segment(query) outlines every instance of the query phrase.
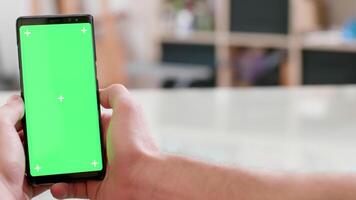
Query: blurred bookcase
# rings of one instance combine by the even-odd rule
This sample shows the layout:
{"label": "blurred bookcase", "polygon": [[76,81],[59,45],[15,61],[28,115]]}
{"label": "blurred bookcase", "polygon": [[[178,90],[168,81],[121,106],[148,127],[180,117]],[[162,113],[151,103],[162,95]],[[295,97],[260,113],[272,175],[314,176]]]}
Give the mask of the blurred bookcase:
{"label": "blurred bookcase", "polygon": [[[215,85],[220,87],[253,86],[240,81],[237,75],[235,63],[236,57],[248,49],[257,50],[259,55],[261,51],[270,54],[274,52],[281,52],[280,60],[273,76],[275,80],[266,85],[293,86],[315,84],[341,84],[356,83],[356,49],[355,45],[335,44],[328,44],[323,40],[310,42],[310,33],[322,35],[326,27],[325,16],[329,9],[334,9],[330,5],[326,9],[327,0],[270,0],[266,1],[260,0],[215,0],[213,9],[214,23],[212,30],[195,30],[183,36],[178,35],[169,27],[162,25],[162,16],[158,17],[158,25],[156,37],[156,60],[164,62],[171,62],[180,63],[193,59],[196,64],[207,64],[215,73]],[[167,0],[160,0],[163,8]],[[346,4],[350,1],[337,1],[341,4]]]}

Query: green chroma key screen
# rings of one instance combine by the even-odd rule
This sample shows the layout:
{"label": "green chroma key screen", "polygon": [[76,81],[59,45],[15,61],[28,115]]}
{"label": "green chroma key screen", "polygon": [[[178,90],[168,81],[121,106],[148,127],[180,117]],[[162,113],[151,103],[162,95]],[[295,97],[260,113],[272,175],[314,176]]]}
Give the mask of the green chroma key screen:
{"label": "green chroma key screen", "polygon": [[101,147],[99,115],[97,102],[94,45],[93,40],[93,31],[90,23],[74,23],[72,24],[28,25],[21,26],[19,30],[20,37],[23,87],[25,106],[29,164],[30,173],[34,177],[52,175],[57,175],[101,171],[103,167]]}

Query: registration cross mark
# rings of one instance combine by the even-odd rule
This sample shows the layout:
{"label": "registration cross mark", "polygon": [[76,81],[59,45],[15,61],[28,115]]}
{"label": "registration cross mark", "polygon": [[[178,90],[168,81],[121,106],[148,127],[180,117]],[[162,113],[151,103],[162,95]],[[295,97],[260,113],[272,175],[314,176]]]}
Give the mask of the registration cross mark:
{"label": "registration cross mark", "polygon": [[84,27],[81,29],[81,31],[84,35],[88,30]]}
{"label": "registration cross mark", "polygon": [[95,160],[90,164],[93,165],[94,168],[96,168],[98,164],[99,163]]}
{"label": "registration cross mark", "polygon": [[42,169],[39,165],[36,165],[34,169],[38,172]]}
{"label": "registration cross mark", "polygon": [[63,102],[65,98],[64,99],[63,95],[62,95],[57,98],[62,104]]}
{"label": "registration cross mark", "polygon": [[32,33],[28,30],[27,30],[23,33],[27,36],[25,37],[29,37]]}

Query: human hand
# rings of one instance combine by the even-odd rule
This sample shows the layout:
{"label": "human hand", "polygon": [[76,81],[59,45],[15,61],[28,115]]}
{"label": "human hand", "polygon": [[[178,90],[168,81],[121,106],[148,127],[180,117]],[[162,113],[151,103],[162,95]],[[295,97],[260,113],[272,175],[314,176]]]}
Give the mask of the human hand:
{"label": "human hand", "polygon": [[113,108],[113,115],[102,115],[102,125],[103,133],[106,139],[106,145],[108,162],[106,175],[103,181],[89,181],[77,183],[61,183],[53,185],[51,188],[52,195],[57,198],[86,198],[98,200],[111,199],[130,199],[135,191],[132,189],[138,176],[142,174],[145,167],[152,158],[159,158],[160,154],[158,149],[149,135],[147,128],[139,108],[134,102],[127,89],[120,85],[114,85],[106,89],[100,91],[100,96],[101,104],[106,108]]}
{"label": "human hand", "polygon": [[52,186],[51,191],[55,198],[88,198],[96,200],[106,200],[149,199],[192,200],[201,199],[208,200],[223,199],[227,200],[242,199],[268,200],[285,199],[293,200],[346,199],[356,199],[356,179],[354,174],[342,176],[285,174],[264,172],[254,172],[249,170],[209,164],[170,155],[162,155],[154,144],[149,135],[141,114],[139,110],[132,100],[127,90],[122,86],[116,85],[101,91],[101,102],[104,107],[113,109],[113,116],[103,116],[103,130],[106,135],[106,144],[108,156],[107,174],[103,181],[99,182],[89,181],[80,183],[58,184]]}
{"label": "human hand", "polygon": [[46,187],[33,187],[29,185],[25,179],[25,156],[23,146],[21,139],[23,139],[23,133],[20,121],[24,114],[24,107],[23,102],[20,96],[12,96],[4,106],[0,108],[0,190],[1,198],[8,199],[30,199],[46,190]]}

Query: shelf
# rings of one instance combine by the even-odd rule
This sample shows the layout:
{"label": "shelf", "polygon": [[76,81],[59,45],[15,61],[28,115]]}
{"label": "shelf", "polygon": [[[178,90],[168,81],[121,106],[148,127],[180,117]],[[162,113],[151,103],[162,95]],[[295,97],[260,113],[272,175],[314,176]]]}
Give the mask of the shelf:
{"label": "shelf", "polygon": [[257,33],[238,33],[234,32],[229,34],[229,45],[232,46],[242,46],[246,47],[265,48],[288,48],[288,35],[282,34]]}
{"label": "shelf", "polygon": [[216,38],[214,32],[202,31],[197,31],[185,36],[180,36],[174,33],[162,33],[161,36],[161,40],[163,43],[182,44],[198,44],[215,45]]}
{"label": "shelf", "polygon": [[322,44],[318,45],[316,44],[304,44],[303,46],[303,50],[307,50],[324,51],[330,51],[339,52],[352,53],[356,53],[356,45],[341,44],[335,45],[328,45]]}
{"label": "shelf", "polygon": [[[356,43],[343,40],[341,35],[340,30],[332,31],[320,31],[304,34],[308,31],[322,30],[323,24],[319,17],[323,12],[322,5],[317,2],[307,2],[295,0],[277,0],[262,3],[256,0],[250,1],[244,5],[245,1],[231,0],[217,0],[215,19],[215,30],[211,32],[195,32],[186,37],[177,37],[172,29],[164,29],[171,34],[160,34],[157,38],[159,42],[158,48],[162,51],[163,43],[169,43],[181,45],[211,45],[215,47],[215,59],[220,70],[217,71],[218,83],[222,86],[228,85],[233,87],[231,73],[232,69],[231,62],[231,53],[235,52],[236,48],[249,48],[285,50],[288,55],[282,76],[286,75],[286,81],[290,85],[301,85],[303,78],[303,63],[304,59],[303,50],[311,50],[323,54],[332,53],[351,54],[356,53]],[[184,57],[190,57],[197,51],[192,51]],[[257,15],[252,13],[260,12]],[[345,3],[345,8],[349,5]],[[256,8],[257,4],[261,8]],[[325,14],[330,11],[325,10]]]}
{"label": "shelf", "polygon": [[259,48],[288,48],[288,36],[283,34],[256,33],[222,33],[216,34],[213,32],[195,32],[187,36],[178,36],[172,33],[166,33],[162,34],[161,41],[165,43],[182,44],[204,44],[215,45],[216,41],[225,42],[229,46],[239,46]]}
{"label": "shelf", "polygon": [[304,50],[328,51],[343,52],[352,52],[356,53],[356,42],[348,41],[342,38],[342,34],[341,31],[337,30],[332,30],[330,31],[321,31],[309,33],[305,34],[302,38],[302,46]]}

